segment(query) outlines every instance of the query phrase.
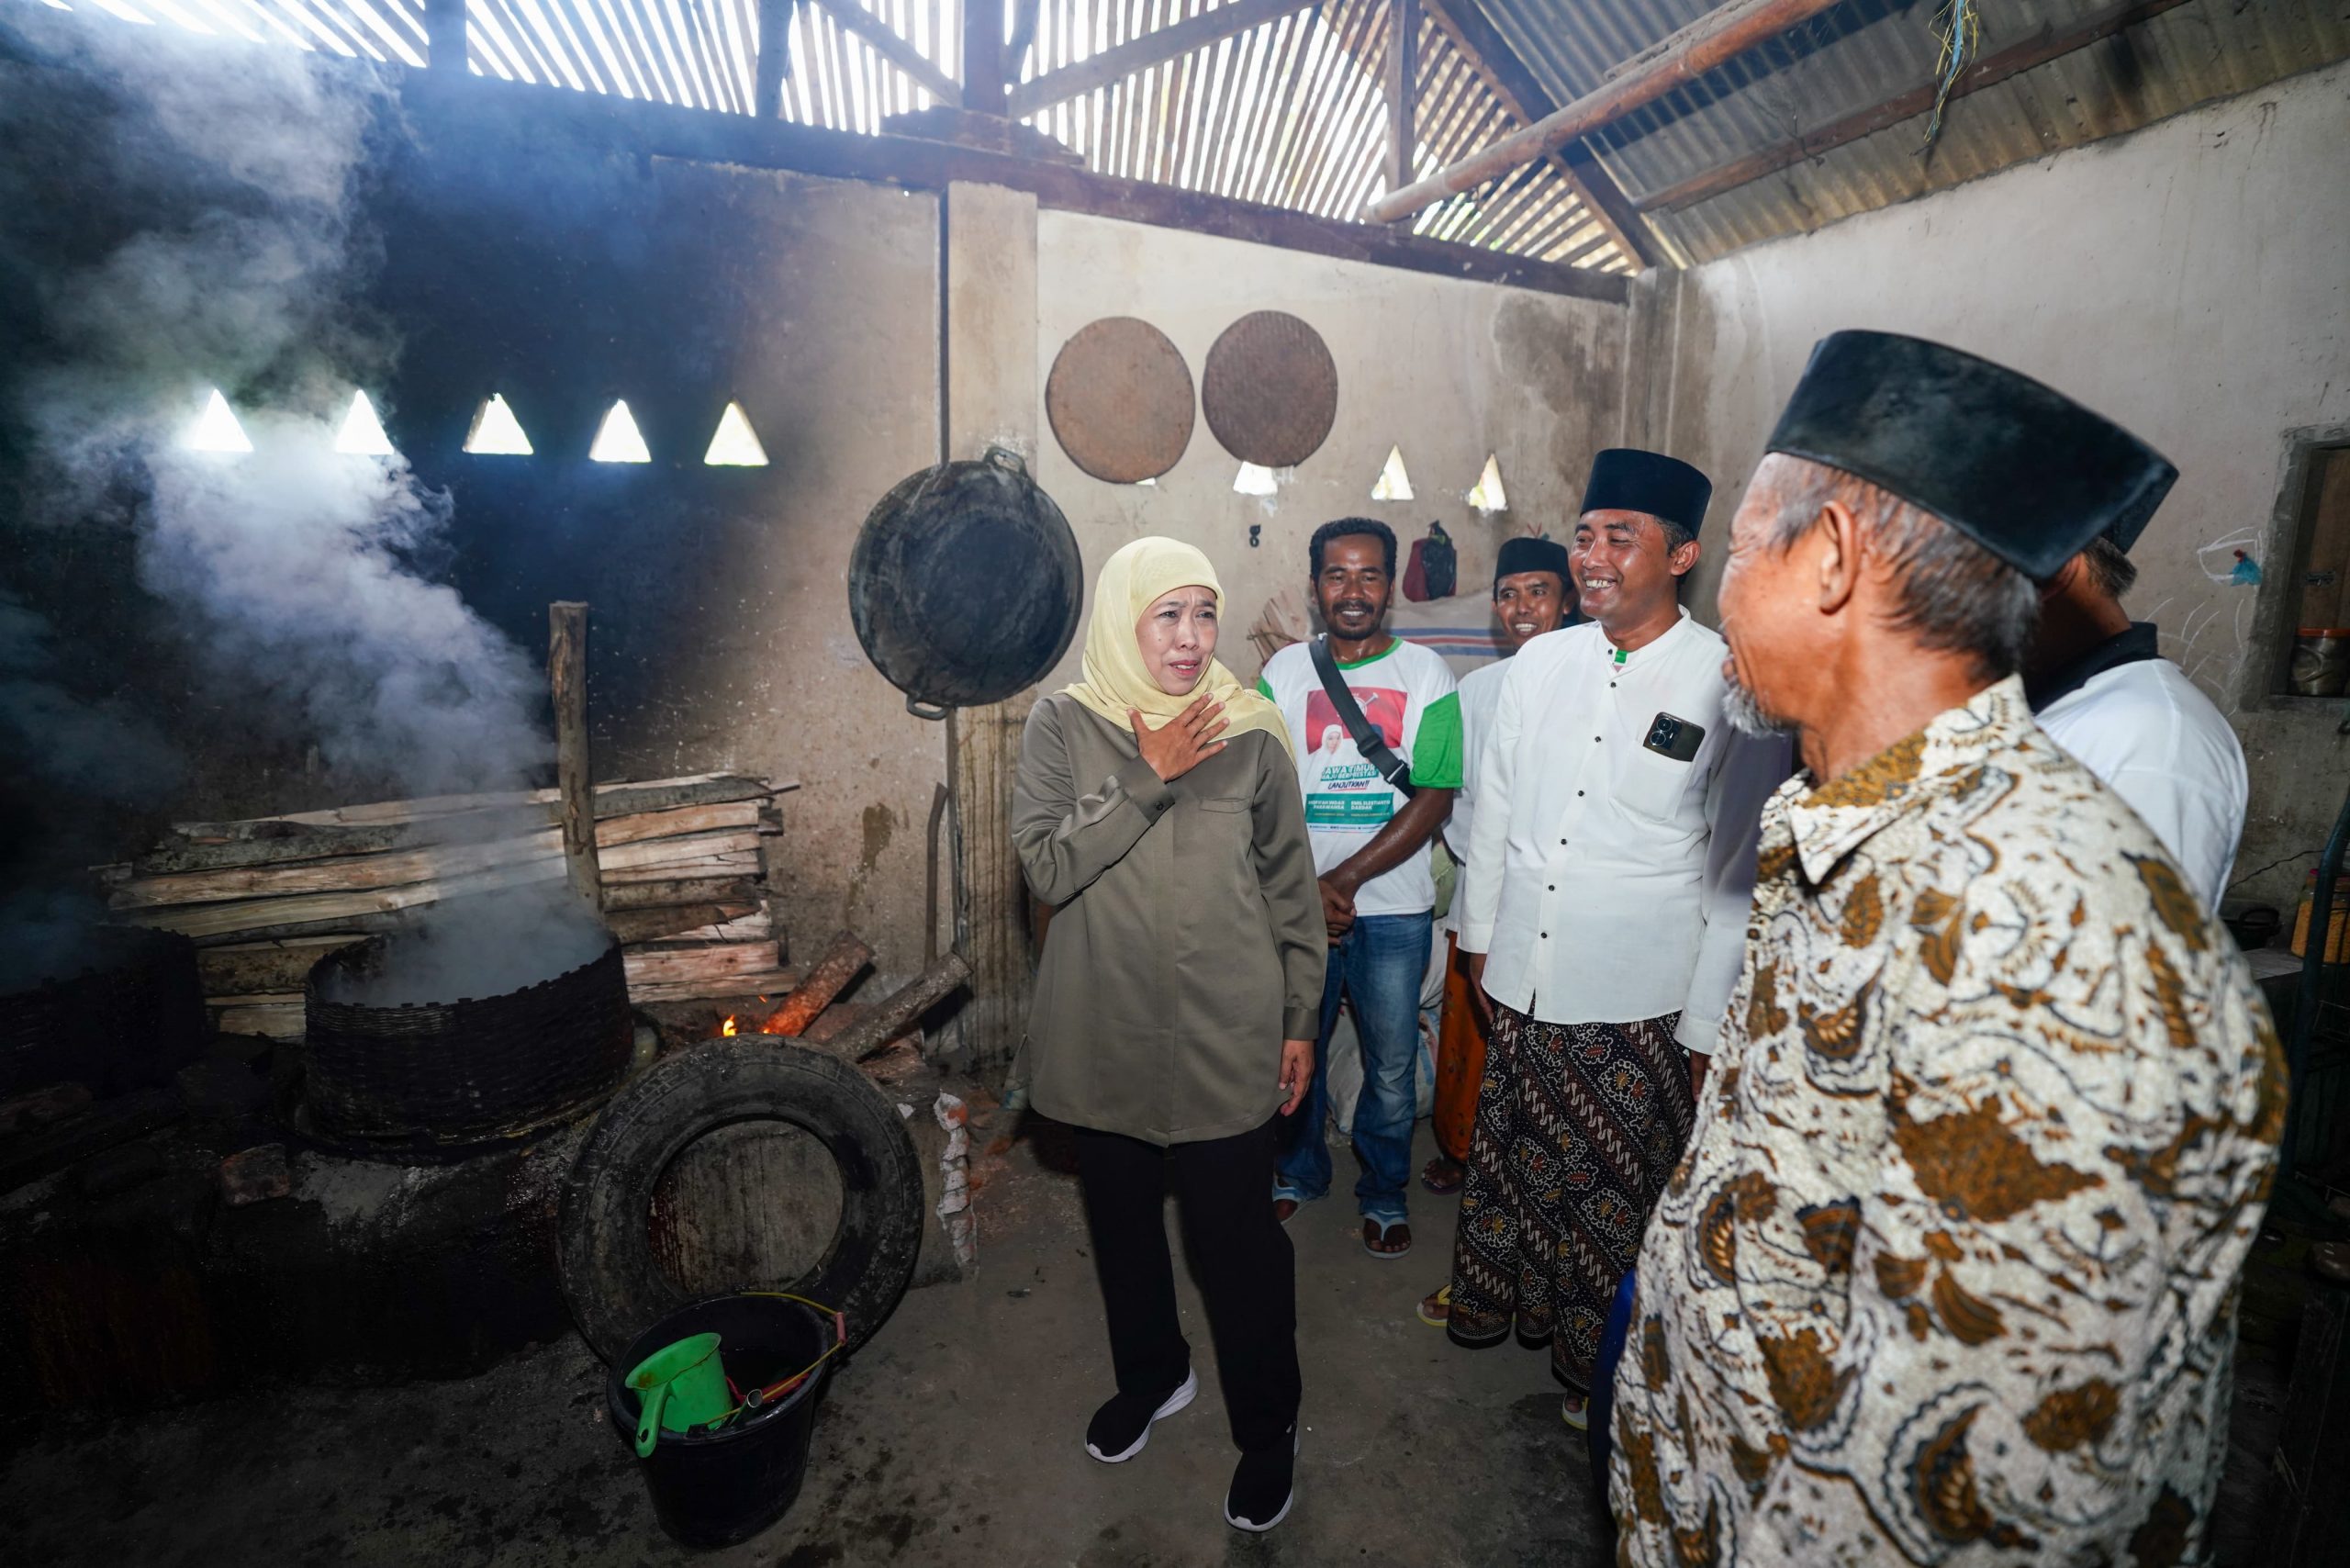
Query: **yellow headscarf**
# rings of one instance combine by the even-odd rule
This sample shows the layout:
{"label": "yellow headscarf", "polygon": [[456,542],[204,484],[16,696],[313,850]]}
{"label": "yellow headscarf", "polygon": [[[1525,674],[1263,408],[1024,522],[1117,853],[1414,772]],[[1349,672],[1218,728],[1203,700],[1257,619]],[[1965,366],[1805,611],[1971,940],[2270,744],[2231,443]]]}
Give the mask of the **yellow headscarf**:
{"label": "yellow headscarf", "polygon": [[1207,555],[1191,544],[1154,535],[1136,540],[1118,549],[1104,564],[1098,577],[1082,660],[1082,678],[1064,690],[1089,710],[1131,733],[1130,711],[1138,711],[1154,729],[1177,717],[1204,692],[1224,703],[1227,740],[1248,730],[1262,730],[1278,736],[1286,751],[1292,748],[1289,728],[1275,704],[1240,683],[1220,661],[1211,660],[1194,689],[1181,697],[1165,692],[1149,674],[1140,653],[1137,627],[1141,616],[1158,599],[1174,589],[1197,585],[1215,592],[1219,624],[1224,615],[1224,595]]}

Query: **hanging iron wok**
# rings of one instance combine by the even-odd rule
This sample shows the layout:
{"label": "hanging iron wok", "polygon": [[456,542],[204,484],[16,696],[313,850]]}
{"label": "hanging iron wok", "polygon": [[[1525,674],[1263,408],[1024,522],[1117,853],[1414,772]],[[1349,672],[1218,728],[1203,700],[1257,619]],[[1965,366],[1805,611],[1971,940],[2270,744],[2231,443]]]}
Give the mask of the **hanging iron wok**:
{"label": "hanging iron wok", "polygon": [[868,514],[854,548],[848,579],[850,609],[857,638],[876,668],[907,696],[907,710],[923,718],[943,719],[949,709],[999,702],[1042,678],[1066,653],[1078,627],[1083,590],[1079,547],[1061,510],[1029,476],[1018,455],[992,446],[980,460],[945,463],[907,477]]}

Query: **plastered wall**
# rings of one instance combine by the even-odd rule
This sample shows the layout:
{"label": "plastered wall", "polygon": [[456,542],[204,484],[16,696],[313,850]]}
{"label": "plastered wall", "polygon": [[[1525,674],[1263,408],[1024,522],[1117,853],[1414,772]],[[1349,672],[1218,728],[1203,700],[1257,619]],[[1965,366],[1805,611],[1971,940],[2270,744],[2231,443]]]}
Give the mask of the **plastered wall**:
{"label": "plastered wall", "polygon": [[[1572,517],[1592,453],[1618,440],[1624,420],[1624,357],[1629,312],[1622,306],[1404,272],[1069,213],[1045,210],[1037,217],[1037,386],[1040,398],[1055,356],[1076,330],[1102,316],[1138,316],[1165,332],[1182,353],[1196,385],[1215,338],[1242,315],[1267,308],[1291,312],[1315,327],[1332,351],[1338,380],[1337,421],[1327,442],[1264,498],[1234,492],[1239,461],[1222,448],[1202,417],[1179,464],[1153,486],[1112,485],[1084,475],[1059,447],[1040,410],[1035,473],[1071,520],[1090,573],[1118,545],[1147,533],[1170,534],[1203,548],[1222,574],[1229,608],[1221,657],[1246,679],[1259,667],[1244,633],[1276,588],[1305,591],[1307,538],[1323,521],[1364,514],[1387,521],[1404,547],[1439,520],[1458,546],[1463,613],[1483,620],[1494,550],[1508,532],[1554,530]],[[1401,448],[1416,496],[1411,502],[1373,502],[1370,494],[1392,446]],[[1482,514],[1465,501],[1490,454],[1497,455],[1510,508]],[[1073,677],[1079,648],[1046,687]]]}
{"label": "plastered wall", "polygon": [[[2174,459],[2182,478],[2132,554],[2143,574],[2128,608],[2162,626],[2162,646],[2231,717],[2244,741],[2253,780],[2250,817],[2238,860],[2239,895],[2288,907],[2350,785],[2350,739],[2337,734],[2343,702],[2271,698],[2274,645],[2263,633],[2286,619],[2281,592],[2294,567],[2278,512],[2293,432],[2350,426],[2350,65],[2334,65],[2120,137],[1678,274],[1650,274],[1635,291],[1635,422],[1648,440],[1704,466],[1717,477],[1716,524],[1729,518],[1778,409],[1817,338],[1844,326],[1897,330],[1945,341],[2038,375],[2129,426]],[[1701,564],[1692,602],[1710,618],[1719,550]]]}

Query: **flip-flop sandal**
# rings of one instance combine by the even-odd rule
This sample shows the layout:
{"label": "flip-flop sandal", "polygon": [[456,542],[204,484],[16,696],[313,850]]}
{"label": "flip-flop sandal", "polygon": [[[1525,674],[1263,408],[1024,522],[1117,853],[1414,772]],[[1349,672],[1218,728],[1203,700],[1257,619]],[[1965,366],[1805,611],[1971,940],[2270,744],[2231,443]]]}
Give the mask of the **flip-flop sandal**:
{"label": "flip-flop sandal", "polygon": [[1587,1431],[1589,1424],[1588,1399],[1571,1394],[1561,1396],[1561,1417],[1567,1426],[1578,1431]]}
{"label": "flip-flop sandal", "polygon": [[1441,1181],[1433,1174],[1440,1166],[1452,1163],[1439,1159],[1427,1161],[1420,1175],[1420,1182],[1426,1191],[1438,1195],[1450,1195],[1459,1192],[1465,1182],[1465,1168],[1457,1166],[1451,1168],[1460,1172],[1447,1181]]}
{"label": "flip-flop sandal", "polygon": [[1302,1205],[1298,1200],[1287,1198],[1278,1198],[1273,1201],[1274,1216],[1278,1224],[1284,1226],[1293,1217]]}
{"label": "flip-flop sandal", "polygon": [[1431,1327],[1443,1328],[1448,1327],[1450,1303],[1450,1288],[1449,1283],[1430,1295],[1423,1298],[1418,1306],[1419,1320]]}
{"label": "flip-flop sandal", "polygon": [[[1382,1222],[1366,1216],[1363,1222],[1362,1237],[1364,1249],[1371,1256],[1381,1260],[1393,1260],[1407,1255],[1411,1249],[1408,1221]],[[1402,1245],[1390,1249],[1382,1249],[1389,1237],[1399,1231],[1403,1233]]]}

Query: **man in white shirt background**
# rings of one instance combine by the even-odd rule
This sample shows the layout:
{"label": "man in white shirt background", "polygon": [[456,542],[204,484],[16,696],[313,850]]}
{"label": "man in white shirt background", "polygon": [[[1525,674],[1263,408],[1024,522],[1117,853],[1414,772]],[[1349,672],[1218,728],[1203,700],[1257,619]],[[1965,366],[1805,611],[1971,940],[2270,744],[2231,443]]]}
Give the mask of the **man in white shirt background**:
{"label": "man in white shirt background", "polygon": [[2132,621],[2121,603],[2138,575],[2127,554],[2147,520],[2134,516],[2125,525],[2126,538],[2109,531],[2073,557],[2042,587],[2040,622],[2026,667],[2026,692],[2042,729],[2122,797],[2170,853],[2209,911],[2216,913],[2233,863],[2247,811],[2248,778],[2241,745],[2229,722],[2176,664],[2158,655],[2156,626]]}
{"label": "man in white shirt background", "polygon": [[1637,1257],[1645,1223],[1690,1134],[1695,1092],[1741,962],[1760,810],[1789,768],[1785,741],[1738,734],[1724,714],[1723,640],[1677,604],[1678,584],[1695,566],[1710,484],[1695,468],[1662,454],[1613,448],[1595,459],[1569,555],[1582,610],[1594,622],[1534,639],[1508,663],[1480,752],[1460,943],[1495,1014],[1460,1206],[1450,1283],[1421,1306],[1462,1345],[1549,1341],[1568,1424],[1582,1427],[1600,1337],[1616,1288]]}
{"label": "man in white shirt background", "polygon": [[1393,532],[1376,521],[1350,517],[1322,525],[1308,544],[1312,582],[1336,670],[1370,730],[1373,751],[1408,763],[1409,789],[1400,788],[1363,755],[1316,669],[1313,643],[1291,644],[1267,660],[1258,689],[1279,707],[1291,729],[1331,946],[1311,1088],[1281,1133],[1281,1153],[1273,1196],[1277,1217],[1286,1222],[1302,1204],[1327,1194],[1333,1171],[1326,1139],[1329,1044],[1342,999],[1351,1002],[1364,1069],[1350,1136],[1362,1172],[1356,1185],[1365,1249],[1377,1258],[1400,1258],[1411,1246],[1406,1200],[1419,1047],[1419,993],[1429,958],[1435,892],[1429,846],[1461,780],[1461,733],[1456,681],[1440,655],[1392,635],[1383,625],[1395,582],[1396,547]]}
{"label": "man in white shirt background", "polygon": [[[1529,641],[1561,626],[1575,607],[1566,547],[1547,538],[1514,537],[1501,544],[1492,593],[1501,657],[1460,678],[1459,694],[1464,741],[1464,777],[1443,830],[1442,842],[1455,864],[1465,868],[1475,801],[1479,745],[1491,725],[1508,657]],[[1467,963],[1456,946],[1465,875],[1456,879],[1451,902],[1440,925],[1445,940],[1443,997],[1437,1050],[1432,1130],[1438,1151],[1423,1169],[1422,1184],[1434,1193],[1457,1193],[1464,1177],[1490,1025],[1490,1007],[1470,980]]]}

